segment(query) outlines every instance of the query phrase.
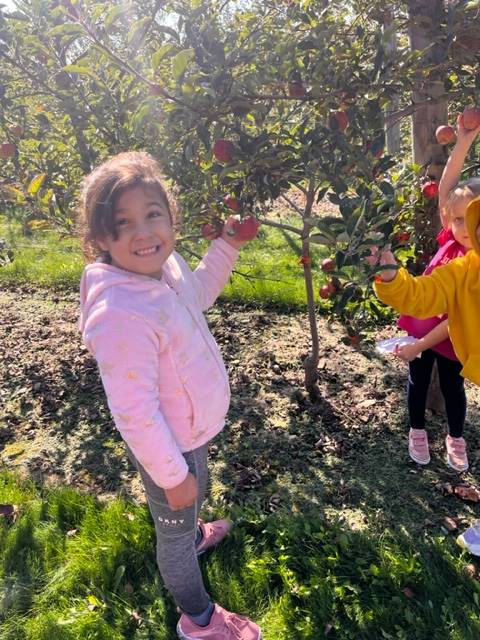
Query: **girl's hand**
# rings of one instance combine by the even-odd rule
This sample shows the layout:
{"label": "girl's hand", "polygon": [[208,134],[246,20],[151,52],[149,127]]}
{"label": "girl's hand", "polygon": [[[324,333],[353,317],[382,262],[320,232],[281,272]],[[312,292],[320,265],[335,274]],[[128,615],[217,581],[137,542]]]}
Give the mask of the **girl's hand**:
{"label": "girl's hand", "polygon": [[396,356],[405,362],[410,362],[414,360],[422,351],[420,347],[418,341],[417,343],[409,344],[401,346],[397,346],[394,352]]}
{"label": "girl's hand", "polygon": [[466,147],[470,148],[475,139],[480,133],[480,126],[475,129],[471,130],[466,129],[463,124],[463,115],[459,114],[457,117],[457,145]]}
{"label": "girl's hand", "polygon": [[[389,265],[389,266],[398,264],[393,254],[390,250],[383,250],[380,256],[380,265]],[[388,282],[393,280],[397,274],[397,270],[389,269],[380,271],[380,276],[383,282]]]}
{"label": "girl's hand", "polygon": [[[256,236],[258,230],[259,224],[258,220],[253,216],[248,216],[240,222],[235,216],[229,216],[224,225],[221,236],[226,242],[236,249],[239,250],[248,242]],[[243,227],[240,233],[239,227]]]}
{"label": "girl's hand", "polygon": [[192,505],[193,505],[198,496],[198,484],[194,475],[190,471],[184,481],[179,485],[170,489],[165,489],[164,491],[170,508],[174,511],[176,511],[187,508]]}

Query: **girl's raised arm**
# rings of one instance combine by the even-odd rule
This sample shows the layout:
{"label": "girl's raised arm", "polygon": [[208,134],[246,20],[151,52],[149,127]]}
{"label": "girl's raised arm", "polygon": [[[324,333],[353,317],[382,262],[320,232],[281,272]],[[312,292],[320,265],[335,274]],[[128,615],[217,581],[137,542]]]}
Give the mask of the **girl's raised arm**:
{"label": "girl's raised arm", "polygon": [[460,114],[457,118],[457,141],[448,159],[439,184],[439,208],[442,224],[444,228],[449,227],[445,213],[445,207],[449,194],[456,186],[460,182],[461,174],[467,156],[470,148],[475,139],[480,132],[480,127],[472,130],[465,129],[463,122],[463,116]]}

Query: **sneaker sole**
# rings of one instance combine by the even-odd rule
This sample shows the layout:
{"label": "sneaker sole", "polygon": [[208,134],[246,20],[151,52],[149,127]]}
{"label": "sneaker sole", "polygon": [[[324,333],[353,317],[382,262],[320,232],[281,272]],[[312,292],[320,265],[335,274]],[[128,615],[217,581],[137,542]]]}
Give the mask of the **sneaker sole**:
{"label": "sneaker sole", "polygon": [[[181,640],[197,640],[191,636],[185,635],[181,630],[179,627],[179,624],[177,624],[176,631],[177,634],[180,639]],[[257,640],[262,640],[262,636],[261,632],[260,632],[257,638]]]}
{"label": "sneaker sole", "polygon": [[460,473],[468,470],[469,467],[468,462],[466,466],[462,467],[461,468],[454,465],[451,461],[448,455],[447,456],[447,465],[452,469]]}
{"label": "sneaker sole", "polygon": [[426,465],[430,463],[431,459],[429,456],[428,460],[416,458],[409,449],[409,454],[411,459],[418,464],[422,465]]}

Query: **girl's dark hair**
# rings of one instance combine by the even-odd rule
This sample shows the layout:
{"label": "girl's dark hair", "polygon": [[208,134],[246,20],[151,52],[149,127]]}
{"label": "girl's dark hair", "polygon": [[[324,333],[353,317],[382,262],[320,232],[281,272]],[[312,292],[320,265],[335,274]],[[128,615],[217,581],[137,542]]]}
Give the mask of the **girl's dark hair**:
{"label": "girl's dark hair", "polygon": [[[80,195],[79,215],[83,250],[86,260],[93,261],[103,254],[97,239],[109,236],[117,240],[118,234],[115,226],[114,211],[119,198],[127,190],[138,187],[155,190],[167,207],[173,224],[175,223],[177,213],[175,201],[167,186],[159,165],[152,155],[145,152],[133,151],[118,154],[103,163],[87,176],[83,183]],[[108,261],[109,256],[103,256],[104,260]]]}

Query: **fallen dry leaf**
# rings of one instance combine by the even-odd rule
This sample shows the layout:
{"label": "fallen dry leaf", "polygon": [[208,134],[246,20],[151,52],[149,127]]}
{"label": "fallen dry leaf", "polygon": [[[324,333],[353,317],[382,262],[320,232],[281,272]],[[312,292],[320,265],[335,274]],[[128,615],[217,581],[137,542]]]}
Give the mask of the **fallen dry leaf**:
{"label": "fallen dry leaf", "polygon": [[445,527],[449,532],[453,532],[457,530],[458,526],[457,523],[454,518],[447,516],[443,518],[443,523]]}
{"label": "fallen dry leaf", "polygon": [[464,573],[470,577],[475,578],[477,574],[477,569],[475,565],[473,564],[466,564],[464,568]]}
{"label": "fallen dry leaf", "polygon": [[466,485],[459,485],[454,487],[454,494],[459,497],[463,500],[474,502],[480,502],[480,491],[476,488],[472,486]]}
{"label": "fallen dry leaf", "polygon": [[11,504],[0,504],[0,516],[5,516],[3,517],[10,518],[14,523],[17,518],[19,513],[19,509],[17,505]]}

